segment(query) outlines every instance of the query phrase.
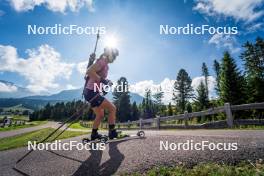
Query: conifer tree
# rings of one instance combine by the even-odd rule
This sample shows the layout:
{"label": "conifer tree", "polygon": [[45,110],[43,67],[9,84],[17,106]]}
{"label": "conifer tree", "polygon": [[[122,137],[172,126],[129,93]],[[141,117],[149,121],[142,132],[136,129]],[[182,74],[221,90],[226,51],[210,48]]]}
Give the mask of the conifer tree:
{"label": "conifer tree", "polygon": [[204,84],[206,92],[206,96],[208,97],[209,100],[209,94],[208,81],[209,73],[207,65],[204,63],[202,65],[202,74],[204,77],[204,83],[206,84]]}
{"label": "conifer tree", "polygon": [[244,62],[246,76],[247,86],[247,91],[250,96],[248,101],[251,102],[263,102],[264,100],[264,41],[262,38],[258,37],[255,43],[253,44],[249,42],[246,42],[244,46],[243,46],[245,50],[244,51],[241,55],[241,57]]}
{"label": "conifer tree", "polygon": [[216,60],[214,60],[214,65],[213,65],[216,76],[216,88],[215,88],[217,95],[219,95],[220,89],[220,65],[218,61]]}
{"label": "conifer tree", "polygon": [[130,99],[129,90],[127,90],[128,84],[128,82],[126,78],[125,77],[121,77],[117,82],[117,87],[114,89],[113,96],[114,103],[117,109],[117,113],[116,113],[118,122],[119,121],[122,122],[126,121],[131,120],[131,108]]}
{"label": "conifer tree", "polygon": [[183,69],[181,69],[178,74],[176,80],[174,84],[173,97],[173,101],[175,101],[175,103],[182,114],[184,112],[186,108],[186,104],[188,103],[189,99],[191,99],[193,96],[193,89],[191,85],[192,81],[187,72]]}
{"label": "conifer tree", "polygon": [[220,78],[220,96],[222,103],[224,103],[228,102],[232,104],[240,104],[244,102],[245,94],[244,88],[245,88],[244,80],[239,70],[238,69],[236,64],[233,58],[231,58],[230,54],[227,52],[225,52],[222,61],[221,65]]}

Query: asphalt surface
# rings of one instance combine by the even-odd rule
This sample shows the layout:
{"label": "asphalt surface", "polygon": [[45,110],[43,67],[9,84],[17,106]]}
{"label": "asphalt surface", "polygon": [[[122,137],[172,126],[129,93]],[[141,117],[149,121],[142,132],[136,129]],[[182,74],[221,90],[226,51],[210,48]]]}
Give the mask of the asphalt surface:
{"label": "asphalt surface", "polygon": [[[58,176],[65,175],[119,175],[125,173],[143,172],[153,167],[162,165],[171,166],[182,164],[190,166],[203,162],[211,162],[235,164],[241,161],[249,161],[253,162],[257,159],[264,159],[264,130],[181,130],[176,131],[146,131],[146,138],[129,140],[109,143],[104,151],[96,150],[80,150],[75,149],[68,151],[34,151],[26,158],[15,167],[24,174],[37,176],[52,175]],[[210,150],[207,148],[204,150],[160,150],[160,141],[171,143],[182,143],[192,139],[194,144],[204,141],[208,141],[212,143],[237,143],[237,150],[231,150],[227,151],[219,150]],[[27,152],[27,148],[16,149],[0,152],[0,175],[22,175],[13,169],[12,169],[17,159]],[[79,140],[83,137],[77,137],[70,140]],[[63,141],[68,143],[68,140]]]}

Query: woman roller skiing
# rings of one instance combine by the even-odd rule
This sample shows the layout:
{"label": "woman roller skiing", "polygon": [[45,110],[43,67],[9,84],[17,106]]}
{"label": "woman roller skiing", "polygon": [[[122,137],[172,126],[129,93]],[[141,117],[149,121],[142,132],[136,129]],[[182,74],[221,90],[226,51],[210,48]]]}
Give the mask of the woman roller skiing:
{"label": "woman roller skiing", "polygon": [[[90,102],[93,111],[96,115],[96,117],[93,124],[93,127],[91,135],[91,140],[99,139],[103,136],[102,135],[98,133],[98,128],[102,119],[103,119],[104,115],[104,109],[108,110],[109,114],[108,120],[109,126],[109,132],[108,134],[110,139],[117,138],[117,132],[115,128],[116,110],[116,106],[104,97],[100,95],[99,88],[99,87],[103,85],[107,85],[111,86],[112,82],[111,81],[107,79],[108,71],[109,67],[108,66],[109,63],[113,63],[119,54],[118,49],[108,47],[104,49],[104,52],[95,63],[88,67],[85,78],[89,78],[85,85],[84,92],[84,96],[86,100],[86,101]],[[95,53],[91,56],[95,58]]]}

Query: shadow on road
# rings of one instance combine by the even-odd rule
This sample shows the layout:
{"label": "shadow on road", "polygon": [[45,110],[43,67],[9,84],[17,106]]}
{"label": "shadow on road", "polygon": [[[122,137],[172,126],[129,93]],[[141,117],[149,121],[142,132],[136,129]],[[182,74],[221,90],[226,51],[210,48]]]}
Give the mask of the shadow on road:
{"label": "shadow on road", "polygon": [[120,143],[124,141],[118,141],[120,142],[109,143],[109,153],[110,159],[108,160],[100,166],[101,161],[102,157],[103,151],[99,150],[91,150],[90,152],[91,154],[89,158],[85,161],[82,164],[73,175],[76,176],[87,175],[91,176],[96,175],[113,175],[117,170],[121,164],[125,157],[119,150],[117,146]]}
{"label": "shadow on road", "polygon": [[[111,142],[107,144],[109,147],[109,156],[110,158],[101,165],[100,165],[102,160],[103,150],[90,150],[90,156],[84,161],[74,158],[48,150],[48,152],[52,153],[56,155],[64,158],[67,159],[81,163],[81,164],[78,169],[77,169],[73,175],[76,176],[88,175],[89,176],[94,176],[103,175],[101,176],[108,175],[112,175],[117,171],[125,157],[119,150],[118,148],[118,144],[130,140],[139,140],[144,139],[146,138],[137,139],[130,138],[123,140],[119,141]],[[19,169],[15,167],[13,169],[20,174],[25,176],[29,176],[30,175],[26,173]]]}

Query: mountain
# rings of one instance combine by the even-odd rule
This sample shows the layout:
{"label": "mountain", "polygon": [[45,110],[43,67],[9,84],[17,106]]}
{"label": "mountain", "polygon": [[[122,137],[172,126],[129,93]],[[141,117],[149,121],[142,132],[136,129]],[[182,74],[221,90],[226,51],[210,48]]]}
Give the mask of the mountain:
{"label": "mountain", "polygon": [[[51,95],[47,96],[32,96],[24,97],[24,99],[39,100],[52,101],[50,100],[57,101],[67,101],[78,100],[82,99],[82,89],[75,89],[71,90],[64,90],[56,94]],[[131,103],[135,101],[138,104],[142,102],[143,99],[144,98],[139,95],[135,93],[130,93],[131,99]],[[113,99],[113,96],[111,92],[110,92],[106,95],[106,99],[107,98],[111,100]]]}
{"label": "mountain", "polygon": [[[50,95],[34,95],[32,92],[25,88],[20,87],[11,82],[0,80],[0,107],[7,107],[19,105],[22,105],[27,108],[32,109],[37,109],[41,108],[47,104],[48,103],[54,104],[55,103],[60,102],[64,102],[69,101],[78,100],[82,99],[82,89],[64,90],[58,93]],[[132,104],[134,101],[138,104],[142,102],[143,98],[139,95],[135,93],[130,93],[131,101]],[[110,91],[106,96],[109,100],[113,100],[113,96],[111,92]]]}
{"label": "mountain", "polygon": [[26,99],[37,100],[44,100],[48,101],[49,100],[66,101],[78,100],[82,98],[82,89],[73,89],[71,90],[64,90],[56,94],[41,96],[38,95],[32,96],[23,97]]}
{"label": "mountain", "polygon": [[2,80],[0,80],[0,98],[21,98],[26,96],[30,96],[34,94],[29,90],[25,88],[21,87],[18,86],[11,82],[6,81]]}
{"label": "mountain", "polygon": [[34,110],[39,109],[43,107],[44,107],[47,103],[54,104],[60,101],[56,101],[52,100],[51,101],[35,99],[35,100],[28,99],[22,98],[0,98],[0,109],[3,108],[11,107],[19,105],[21,105],[26,108]]}

